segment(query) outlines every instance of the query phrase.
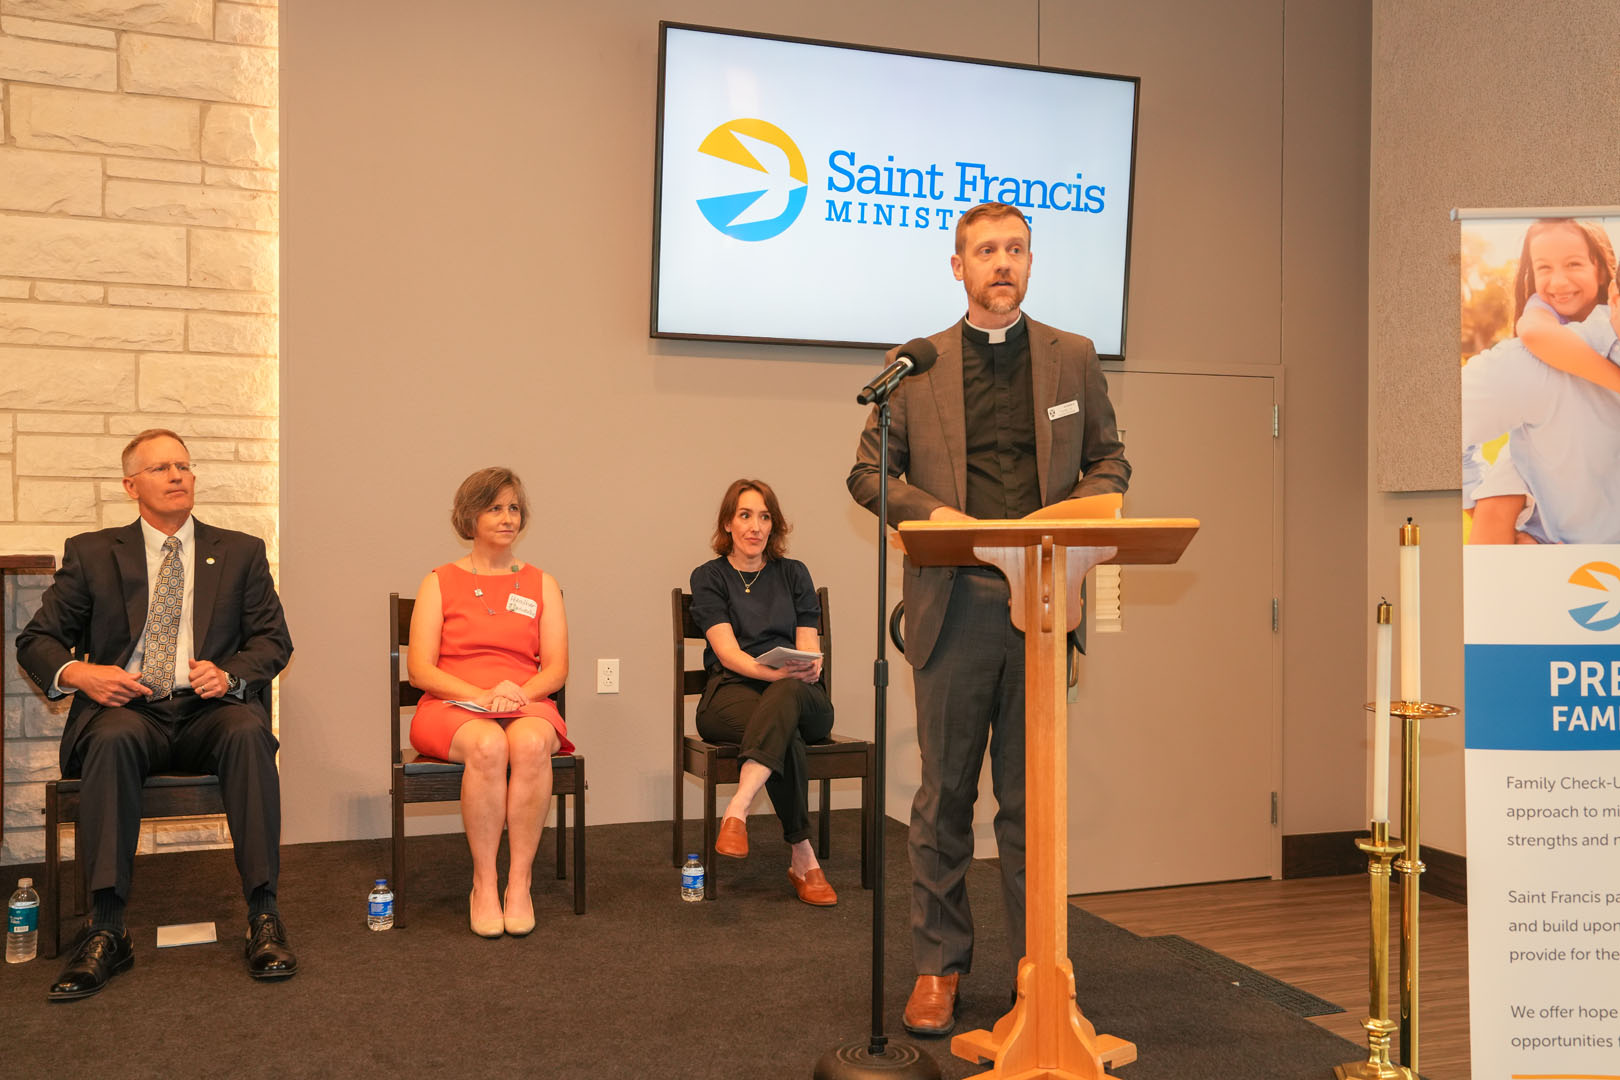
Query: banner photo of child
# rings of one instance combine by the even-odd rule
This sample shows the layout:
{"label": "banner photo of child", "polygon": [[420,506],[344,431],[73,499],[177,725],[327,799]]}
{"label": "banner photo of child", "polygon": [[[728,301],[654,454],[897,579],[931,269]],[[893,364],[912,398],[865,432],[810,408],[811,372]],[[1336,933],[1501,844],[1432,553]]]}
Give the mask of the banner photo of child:
{"label": "banner photo of child", "polygon": [[1461,346],[1462,490],[1465,540],[1471,544],[1596,544],[1620,542],[1620,297],[1612,232],[1620,219],[1545,218],[1536,220],[1463,222],[1461,242]]}

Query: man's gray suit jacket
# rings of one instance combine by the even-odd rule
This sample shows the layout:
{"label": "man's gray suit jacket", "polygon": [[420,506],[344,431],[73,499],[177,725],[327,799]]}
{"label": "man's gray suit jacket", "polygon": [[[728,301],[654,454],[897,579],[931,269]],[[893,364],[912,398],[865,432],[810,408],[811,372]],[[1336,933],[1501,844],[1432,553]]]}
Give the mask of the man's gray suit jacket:
{"label": "man's gray suit jacket", "polygon": [[[1038,475],[1042,506],[1081,496],[1126,491],[1131,471],[1118,436],[1115,416],[1094,346],[1089,339],[1028,320]],[[927,519],[941,505],[965,512],[967,443],[963,384],[962,322],[930,337],[939,355],[930,371],[904,379],[892,396],[889,459],[888,524]],[[902,593],[905,609],[905,656],[915,669],[927,664],[943,624],[955,574],[954,567],[918,567],[905,559]],[[856,501],[876,514],[879,484],[878,409],[874,407],[862,432],[847,484]],[[1073,412],[1058,408],[1072,402],[1079,408]],[[898,349],[888,353],[884,363],[893,361]],[[1053,418],[1051,410],[1068,413]]]}

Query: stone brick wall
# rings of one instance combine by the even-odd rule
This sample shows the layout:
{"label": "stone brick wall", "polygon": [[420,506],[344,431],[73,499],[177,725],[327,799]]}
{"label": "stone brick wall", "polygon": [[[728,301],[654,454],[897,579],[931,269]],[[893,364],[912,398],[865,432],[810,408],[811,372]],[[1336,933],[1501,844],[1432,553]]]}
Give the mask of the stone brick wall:
{"label": "stone brick wall", "polygon": [[[278,484],[278,169],[277,0],[0,0],[0,553],[60,553],[67,535],[133,521],[134,509],[120,487],[119,451],[134,432],[158,425],[185,435],[196,465],[199,517],[265,537],[276,559]],[[5,831],[0,863],[39,861],[43,852],[43,783],[57,775],[57,746],[66,708],[46,701],[15,665],[14,635],[36,608],[47,577],[14,574],[4,622]],[[146,824],[141,849],[218,845],[227,839],[222,820]]]}

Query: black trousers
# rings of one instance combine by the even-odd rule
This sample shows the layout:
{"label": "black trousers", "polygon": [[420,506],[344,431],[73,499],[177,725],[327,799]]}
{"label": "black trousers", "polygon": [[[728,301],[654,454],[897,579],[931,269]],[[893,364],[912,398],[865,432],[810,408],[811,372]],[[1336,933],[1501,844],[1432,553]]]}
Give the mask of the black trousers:
{"label": "black trousers", "polygon": [[1025,636],[1010,624],[1008,584],[998,573],[958,570],[942,631],[926,666],[914,673],[921,780],[912,805],[908,849],[913,875],[910,917],[917,974],[957,974],[971,971],[974,936],[973,920],[964,878],[974,854],[973,818],[981,770],[988,745],[997,810],[993,823],[997,844],[1010,952],[1015,968],[1025,949]]}
{"label": "black trousers", "polygon": [[245,898],[261,885],[275,891],[279,869],[280,787],[275,761],[278,745],[261,710],[230,699],[205,700],[187,693],[172,698],[105,709],[89,720],[70,757],[69,775],[82,779],[75,848],[91,890],[113,888],[121,899],[128,898],[141,821],[142,787],[147,776],[166,771],[217,773]]}
{"label": "black trousers", "polygon": [[792,845],[812,835],[808,811],[808,773],[805,744],[826,740],[833,727],[833,707],[823,687],[789,677],[772,683],[748,679],[725,681],[716,675],[704,692],[696,717],[698,732],[708,742],[740,745],[740,758],[758,762],[772,770],[765,787],[783,827],[784,840]]}

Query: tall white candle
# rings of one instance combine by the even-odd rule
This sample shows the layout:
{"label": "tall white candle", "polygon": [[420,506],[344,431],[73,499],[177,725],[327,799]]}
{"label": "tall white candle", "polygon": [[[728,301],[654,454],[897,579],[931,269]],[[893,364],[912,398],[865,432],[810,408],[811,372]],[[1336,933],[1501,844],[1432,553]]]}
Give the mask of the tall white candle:
{"label": "tall white candle", "polygon": [[1421,662],[1419,552],[1419,528],[1409,520],[1400,530],[1399,590],[1398,604],[1401,612],[1400,675],[1400,689],[1402,701],[1421,702]]}
{"label": "tall white candle", "polygon": [[1381,601],[1377,608],[1374,733],[1371,745],[1373,788],[1372,816],[1374,821],[1385,822],[1389,821],[1389,785],[1392,635],[1391,608],[1387,601]]}

